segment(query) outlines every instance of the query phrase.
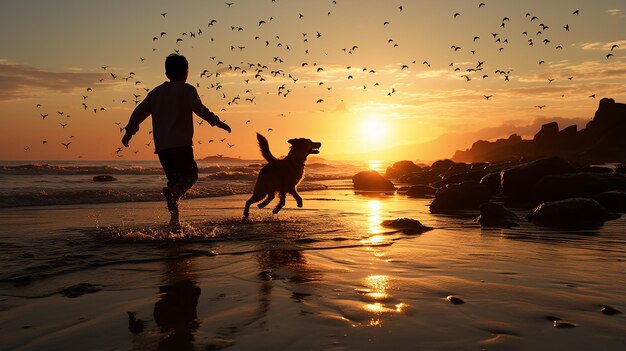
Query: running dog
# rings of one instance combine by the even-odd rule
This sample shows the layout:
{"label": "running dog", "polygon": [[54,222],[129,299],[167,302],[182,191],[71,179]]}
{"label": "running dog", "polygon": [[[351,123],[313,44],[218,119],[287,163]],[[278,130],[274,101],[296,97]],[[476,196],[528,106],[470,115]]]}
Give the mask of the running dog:
{"label": "running dog", "polygon": [[262,156],[269,162],[260,170],[253,194],[250,199],[246,201],[243,217],[247,218],[249,214],[249,209],[251,205],[262,200],[258,205],[259,208],[263,208],[269,204],[274,198],[277,191],[279,195],[279,201],[277,205],[273,210],[274,215],[284,207],[287,193],[291,194],[296,201],[298,207],[303,207],[302,199],[297,192],[296,187],[303,178],[306,158],[310,154],[319,154],[320,142],[314,142],[309,139],[302,138],[287,140],[291,144],[291,148],[287,156],[282,159],[278,159],[272,155],[267,139],[263,136],[257,133],[257,138]]}

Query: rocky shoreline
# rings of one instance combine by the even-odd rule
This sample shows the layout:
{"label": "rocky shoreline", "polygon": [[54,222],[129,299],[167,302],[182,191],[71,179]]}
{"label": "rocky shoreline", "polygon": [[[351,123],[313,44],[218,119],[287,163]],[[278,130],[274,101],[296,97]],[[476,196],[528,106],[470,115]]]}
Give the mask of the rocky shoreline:
{"label": "rocky shoreline", "polygon": [[511,227],[517,225],[520,218],[507,208],[529,211],[525,219],[539,226],[574,229],[585,229],[596,228],[626,212],[626,137],[626,104],[615,103],[612,99],[602,99],[594,118],[585,129],[577,132],[572,128],[567,128],[560,132],[551,124],[545,125],[532,141],[504,142],[477,142],[470,150],[455,154],[454,159],[472,159],[474,162],[460,162],[449,159],[436,161],[430,166],[418,165],[408,160],[399,161],[388,167],[384,175],[374,171],[363,171],[352,177],[355,191],[397,193],[416,198],[432,198],[430,213],[461,214],[474,211],[481,213],[476,220],[484,227]]}

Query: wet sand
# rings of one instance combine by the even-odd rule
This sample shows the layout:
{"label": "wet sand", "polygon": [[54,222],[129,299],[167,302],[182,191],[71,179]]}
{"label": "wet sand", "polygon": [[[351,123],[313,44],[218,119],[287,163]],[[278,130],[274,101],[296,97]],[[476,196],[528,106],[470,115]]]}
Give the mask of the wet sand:
{"label": "wet sand", "polygon": [[[0,215],[3,227],[0,243],[5,262],[0,281],[0,350],[211,350],[225,348],[232,350],[549,350],[622,350],[626,348],[626,316],[622,313],[612,315],[601,313],[605,305],[626,313],[626,219],[620,218],[595,231],[569,232],[539,229],[527,223],[515,229],[483,230],[471,218],[428,214],[427,200],[408,199],[401,196],[369,197],[340,189],[303,193],[304,209],[297,209],[291,199],[279,216],[269,216],[269,210],[251,209],[251,221],[243,222],[240,217],[245,195],[183,201],[181,207],[186,229],[185,237],[170,235],[161,224],[166,222],[163,202],[2,209]],[[435,229],[419,235],[407,235],[380,227],[380,221],[404,217],[414,218]],[[448,296],[459,298],[463,303],[452,303]]]}

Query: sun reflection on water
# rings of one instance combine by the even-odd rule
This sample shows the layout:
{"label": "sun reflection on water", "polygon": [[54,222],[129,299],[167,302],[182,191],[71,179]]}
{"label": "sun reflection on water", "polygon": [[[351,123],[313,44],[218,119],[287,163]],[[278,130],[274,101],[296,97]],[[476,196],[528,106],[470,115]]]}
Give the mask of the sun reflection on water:
{"label": "sun reflection on water", "polygon": [[368,245],[372,245],[381,244],[385,242],[385,236],[380,234],[383,230],[380,224],[382,220],[381,217],[381,201],[376,199],[372,199],[367,202],[367,208],[366,212],[367,218],[367,226],[369,237],[368,237],[360,241],[364,244]]}
{"label": "sun reflection on water", "polygon": [[371,170],[381,173],[383,170],[383,161],[379,160],[368,160],[368,168]]}
{"label": "sun reflection on water", "polygon": [[368,203],[369,212],[368,215],[368,228],[370,234],[376,234],[381,233],[382,229],[380,225],[381,221],[381,204],[380,200],[370,200]]}
{"label": "sun reflection on water", "polygon": [[[389,301],[392,297],[388,292],[391,287],[391,278],[386,275],[370,275],[363,280],[363,285],[367,287],[367,289],[357,289],[357,291],[361,293],[372,302],[364,304],[362,308],[366,311],[374,314],[378,316],[386,314],[403,313],[409,308],[408,304],[401,302],[394,304],[385,305],[385,301]],[[382,326],[383,321],[380,317],[370,318],[368,325],[371,326]]]}

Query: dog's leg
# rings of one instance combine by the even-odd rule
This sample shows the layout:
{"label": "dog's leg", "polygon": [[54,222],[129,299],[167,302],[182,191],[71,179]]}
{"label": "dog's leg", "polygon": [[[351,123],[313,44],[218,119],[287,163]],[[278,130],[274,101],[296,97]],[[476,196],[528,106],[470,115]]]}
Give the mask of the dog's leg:
{"label": "dog's leg", "polygon": [[289,191],[289,193],[293,196],[297,203],[297,207],[301,208],[303,206],[303,202],[301,197],[297,192],[295,188]]}
{"label": "dog's leg", "polygon": [[286,199],[286,193],[284,192],[280,192],[279,195],[279,201],[277,205],[273,210],[273,213],[276,214],[284,207]]}
{"label": "dog's leg", "polygon": [[258,204],[258,208],[263,208],[269,204],[275,197],[275,194],[272,192],[267,194],[267,198],[265,200]]}
{"label": "dog's leg", "polygon": [[254,193],[248,201],[247,199],[245,206],[243,215],[244,217],[248,217],[249,213],[249,209],[252,204],[262,200],[265,194],[259,193]]}

